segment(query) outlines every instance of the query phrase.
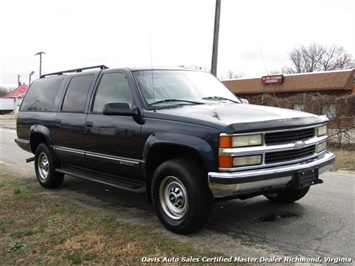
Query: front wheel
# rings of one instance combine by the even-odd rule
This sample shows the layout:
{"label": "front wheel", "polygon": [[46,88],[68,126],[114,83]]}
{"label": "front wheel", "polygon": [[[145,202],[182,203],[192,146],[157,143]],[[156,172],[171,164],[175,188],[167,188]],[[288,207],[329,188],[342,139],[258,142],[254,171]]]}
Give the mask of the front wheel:
{"label": "front wheel", "polygon": [[38,181],[43,187],[48,188],[55,188],[59,186],[63,183],[64,178],[64,174],[56,172],[55,170],[58,164],[55,159],[48,147],[48,146],[42,143],[37,147],[35,155],[35,169]]}
{"label": "front wheel", "polygon": [[270,200],[270,201],[278,203],[291,203],[296,201],[302,198],[306,195],[310,188],[311,187],[307,187],[297,190],[286,190],[277,192],[267,193],[263,195]]}
{"label": "front wheel", "polygon": [[194,162],[183,159],[174,159],[165,162],[158,167],[154,174],[152,184],[152,198],[158,217],[164,226],[171,231],[180,234],[190,234],[204,227],[208,222],[212,212],[213,198],[207,184],[207,178],[201,168]]}

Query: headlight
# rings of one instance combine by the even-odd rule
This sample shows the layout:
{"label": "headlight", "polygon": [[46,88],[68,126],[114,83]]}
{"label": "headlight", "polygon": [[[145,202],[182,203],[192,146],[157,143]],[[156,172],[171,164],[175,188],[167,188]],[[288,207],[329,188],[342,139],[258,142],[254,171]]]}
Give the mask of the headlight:
{"label": "headlight", "polygon": [[220,143],[219,147],[222,148],[235,148],[240,147],[257,146],[261,146],[263,143],[263,138],[262,134],[257,134],[253,135],[249,135],[231,136],[223,136],[225,135],[220,136]]}
{"label": "headlight", "polygon": [[258,146],[262,145],[262,135],[260,134],[256,135],[252,135],[234,136],[232,138],[232,143],[233,147],[237,147],[254,146]]}
{"label": "headlight", "polygon": [[327,134],[327,127],[328,126],[325,125],[315,128],[315,135],[318,136],[322,136]]}

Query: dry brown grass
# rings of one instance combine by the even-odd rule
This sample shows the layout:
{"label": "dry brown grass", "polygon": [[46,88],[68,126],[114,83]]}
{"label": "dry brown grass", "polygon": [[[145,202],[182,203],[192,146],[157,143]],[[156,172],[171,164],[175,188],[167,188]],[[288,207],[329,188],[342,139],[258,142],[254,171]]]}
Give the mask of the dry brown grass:
{"label": "dry brown grass", "polygon": [[332,169],[332,171],[346,170],[349,171],[355,171],[355,151],[353,150],[340,149],[334,148],[330,148],[330,149],[334,154],[335,152],[336,158],[335,163]]}
{"label": "dry brown grass", "polygon": [[[14,174],[1,170],[0,175],[0,265],[142,265],[142,257],[156,258],[161,259],[175,257],[179,258],[192,256],[196,258],[220,256],[221,254],[202,252],[195,249],[189,243],[182,243],[163,235],[154,232],[149,228],[120,223],[114,216],[101,215],[91,211],[69,204],[65,201],[58,200],[36,192],[36,188],[29,188],[24,181],[20,181],[13,178]],[[156,263],[144,263],[144,265],[156,265]],[[180,265],[177,263],[169,263],[169,265]]]}

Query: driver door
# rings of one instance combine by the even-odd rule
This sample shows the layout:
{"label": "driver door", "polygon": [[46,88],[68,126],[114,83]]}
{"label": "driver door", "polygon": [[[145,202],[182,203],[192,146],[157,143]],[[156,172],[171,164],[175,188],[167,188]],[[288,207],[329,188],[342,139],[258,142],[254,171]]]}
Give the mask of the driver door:
{"label": "driver door", "polygon": [[105,72],[101,76],[96,90],[91,109],[87,117],[86,124],[86,157],[87,167],[102,172],[119,176],[134,178],[140,176],[141,140],[140,142],[141,125],[135,121],[134,116],[116,115],[104,115],[103,111],[105,103],[127,103],[131,108],[134,103],[133,95],[126,74],[122,72]]}

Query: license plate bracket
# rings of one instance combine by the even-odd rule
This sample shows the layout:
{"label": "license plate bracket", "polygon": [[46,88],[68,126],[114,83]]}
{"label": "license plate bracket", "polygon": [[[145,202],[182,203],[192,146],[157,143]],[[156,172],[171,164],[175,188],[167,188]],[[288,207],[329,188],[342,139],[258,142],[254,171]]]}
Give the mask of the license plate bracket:
{"label": "license plate bracket", "polygon": [[319,169],[317,168],[313,168],[309,169],[300,171],[297,172],[294,177],[290,188],[298,190],[304,188],[304,187],[308,187],[315,184],[321,183],[320,179],[319,178]]}

